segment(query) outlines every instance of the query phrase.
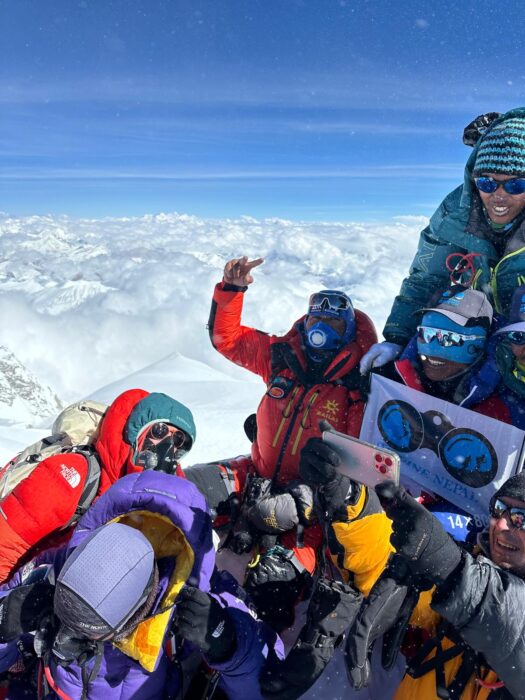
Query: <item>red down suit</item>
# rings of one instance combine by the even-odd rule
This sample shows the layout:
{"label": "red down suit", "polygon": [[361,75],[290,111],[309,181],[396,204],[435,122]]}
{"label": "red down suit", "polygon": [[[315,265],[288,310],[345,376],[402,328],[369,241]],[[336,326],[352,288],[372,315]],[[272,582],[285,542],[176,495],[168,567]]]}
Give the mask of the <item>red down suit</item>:
{"label": "red down suit", "polygon": [[[359,360],[377,339],[375,328],[367,315],[356,309],[356,338],[337,353],[321,375],[314,373],[308,365],[302,338],[303,318],[299,319],[285,336],[275,336],[241,324],[244,293],[240,290],[232,290],[222,282],[215,287],[209,323],[209,330],[212,344],[226,358],[260,376],[267,385],[267,389],[257,409],[257,435],[252,446],[252,458],[255,470],[259,476],[274,479],[276,484],[282,485],[299,478],[299,457],[302,448],[310,437],[320,436],[319,421],[325,418],[337,430],[353,436],[359,436],[364,410],[365,400],[360,388]],[[299,550],[298,557],[309,571],[313,570],[314,560],[304,551]],[[305,544],[309,544],[306,532]]]}
{"label": "red down suit", "polygon": [[[21,564],[39,551],[55,545],[69,535],[70,528],[64,529],[64,525],[70,522],[76,511],[88,473],[88,461],[80,453],[68,452],[56,454],[45,459],[0,502],[0,582],[6,581]],[[135,407],[149,393],[140,389],[133,389],[123,393],[113,402],[101,422],[99,434],[94,446],[100,462],[101,473],[97,497],[106,491],[116,481],[125,474],[143,470],[131,463],[133,447],[124,440],[123,435],[127,420]]]}

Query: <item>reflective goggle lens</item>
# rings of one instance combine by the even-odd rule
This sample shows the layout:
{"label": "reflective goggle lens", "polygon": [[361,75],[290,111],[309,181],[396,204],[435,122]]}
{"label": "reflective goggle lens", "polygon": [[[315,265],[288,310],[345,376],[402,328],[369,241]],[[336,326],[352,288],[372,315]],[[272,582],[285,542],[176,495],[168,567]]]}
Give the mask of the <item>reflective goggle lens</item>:
{"label": "reflective goggle lens", "polygon": [[525,345],[525,331],[511,331],[505,334],[505,338],[512,344],[519,345]]}
{"label": "reflective goggle lens", "polygon": [[475,184],[479,191],[486,193],[492,193],[496,191],[501,184],[506,192],[511,195],[519,195],[525,193],[525,178],[513,178],[507,181],[496,180],[490,177],[478,177],[474,179]]}
{"label": "reflective goggle lens", "polygon": [[332,293],[315,293],[310,296],[309,303],[309,313],[330,309],[328,310],[336,311],[345,310],[351,308],[351,301],[345,296],[336,292]]}
{"label": "reflective goggle lens", "polygon": [[422,339],[425,343],[429,344],[432,340],[436,339],[440,345],[444,347],[461,346],[467,341],[472,340],[481,339],[485,336],[463,334],[451,331],[422,326],[418,326],[418,338]]}
{"label": "reflective goggle lens", "polygon": [[176,449],[180,448],[184,445],[186,438],[185,433],[174,426],[161,422],[152,424],[149,433],[149,437],[156,440],[162,440],[167,437],[170,432],[173,444]]}
{"label": "reflective goggle lens", "polygon": [[491,516],[497,519],[501,519],[503,517],[507,517],[511,525],[516,529],[525,530],[525,509],[507,506],[507,505],[498,499],[497,499],[491,504],[490,511]]}

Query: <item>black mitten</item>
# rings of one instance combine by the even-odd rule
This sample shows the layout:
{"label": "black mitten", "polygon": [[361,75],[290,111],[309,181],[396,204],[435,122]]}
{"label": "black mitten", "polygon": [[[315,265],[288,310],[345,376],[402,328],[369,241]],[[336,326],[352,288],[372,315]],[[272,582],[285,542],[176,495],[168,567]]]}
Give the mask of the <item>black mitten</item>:
{"label": "black mitten", "polygon": [[265,669],[261,678],[261,687],[264,697],[276,700],[295,700],[305,693],[317,680],[332,657],[334,650],[342,636],[357,614],[362,600],[362,595],[351,587],[340,582],[318,579],[307,611],[307,622],[302,629],[294,646],[283,662],[273,660]]}
{"label": "black mitten", "polygon": [[299,465],[300,476],[304,482],[313,487],[325,484],[334,479],[336,475],[336,469],[341,463],[342,459],[339,453],[330,445],[320,438],[311,437],[301,451]]}
{"label": "black mitten", "polygon": [[316,508],[321,510],[318,514],[320,518],[328,522],[348,522],[347,505],[354,505],[357,501],[362,487],[358,484],[346,476],[341,474],[336,474],[332,480],[319,488],[317,492]]}
{"label": "black mitten", "polygon": [[4,643],[16,639],[21,635],[38,629],[41,619],[53,611],[54,588],[50,583],[38,582],[31,584],[18,586],[0,600],[0,642]]}
{"label": "black mitten", "polygon": [[437,585],[442,584],[461,562],[461,550],[444,530],[439,522],[427,509],[408,494],[403,487],[397,487],[391,482],[385,482],[376,486],[376,492],[386,513],[393,523],[393,531],[390,540],[399,555],[404,557],[413,574],[421,578],[428,579]]}
{"label": "black mitten", "polygon": [[291,560],[292,552],[277,545],[263,554],[255,566],[249,569],[246,577],[245,588],[251,599],[260,618],[276,631],[280,632],[293,624],[295,605],[300,598],[305,585],[305,576],[299,573]]}
{"label": "black mitten", "polygon": [[177,599],[175,612],[173,620],[177,633],[182,637],[192,643],[208,656],[210,660],[219,662],[228,659],[233,654],[236,643],[236,636],[235,627],[227,612],[212,596],[194,587],[185,585],[182,589]]}
{"label": "black mitten", "polygon": [[379,637],[390,634],[383,656],[383,661],[386,668],[392,668],[409,619],[418,600],[419,590],[411,585],[412,576],[404,559],[394,556],[386,569],[374,585],[369,595],[363,603],[356,619],[348,633],[345,654],[345,661],[350,684],[357,690],[367,687],[371,678],[370,658],[374,643]]}

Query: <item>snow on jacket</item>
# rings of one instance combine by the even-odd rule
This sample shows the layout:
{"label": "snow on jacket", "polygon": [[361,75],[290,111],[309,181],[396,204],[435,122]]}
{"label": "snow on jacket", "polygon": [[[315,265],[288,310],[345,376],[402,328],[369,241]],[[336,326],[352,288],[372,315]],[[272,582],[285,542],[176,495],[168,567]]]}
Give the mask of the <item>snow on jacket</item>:
{"label": "snow on jacket", "polygon": [[[36,552],[56,544],[69,535],[62,528],[73,516],[80,500],[88,472],[88,463],[84,456],[74,453],[61,453],[43,460],[26,479],[21,482],[0,502],[0,582],[5,581],[26,560],[34,556]],[[97,496],[105,492],[114,482],[125,474],[143,470],[132,463],[134,444],[140,428],[157,419],[168,419],[173,400],[162,394],[152,394],[140,389],[133,389],[125,392],[115,399],[102,420],[98,437],[94,445],[95,450],[100,459],[101,477]]]}
{"label": "snow on jacket", "polygon": [[270,478],[275,477],[279,484],[298,478],[298,463],[301,449],[311,436],[320,436],[319,421],[326,418],[335,429],[353,436],[359,435],[364,410],[364,398],[360,390],[359,359],[377,339],[373,324],[366,314],[356,310],[357,339],[345,346],[334,358],[321,377],[316,377],[308,368],[302,342],[301,330],[304,319],[300,319],[284,337],[278,337],[240,324],[244,293],[238,290],[232,291],[222,283],[215,287],[209,324],[210,337],[215,348],[228,359],[262,377],[268,388],[257,409],[257,436],[252,448],[252,456],[258,475]]}
{"label": "snow on jacket", "polygon": [[[475,278],[473,287],[485,291],[491,287],[495,311],[507,314],[514,289],[520,285],[525,271],[525,219],[521,219],[516,228],[507,237],[501,233],[503,245],[499,246],[483,213],[480,199],[472,183],[472,172],[478,150],[475,146],[466,164],[463,184],[448,194],[431,217],[429,224],[421,233],[418,248],[407,278],[403,282],[399,293],[394,302],[383,333],[386,340],[404,345],[408,342],[415,332],[418,319],[417,311],[426,306],[435,292],[441,292],[450,286],[449,272],[446,266],[446,258],[453,253],[459,254],[452,262],[457,264],[461,255],[476,254],[471,260],[475,268]],[[493,122],[493,126],[508,118],[525,115],[525,108],[512,110]]]}
{"label": "snow on jacket", "polygon": [[[227,609],[236,629],[236,648],[231,658],[219,664],[207,662],[221,673],[221,685],[229,697],[261,698],[257,680],[268,649],[276,640],[275,635],[253,617],[241,600],[232,593],[232,581],[221,576],[213,576],[215,556],[212,539],[211,520],[204,498],[193,484],[176,476],[150,471],[123,477],[86,513],[77,526],[68,545],[53,553],[41,555],[37,563],[52,557],[56,577],[67,557],[93,530],[109,522],[116,521],[137,528],[148,538],[154,550],[160,575],[159,589],[153,610],[155,614],[145,619],[124,639],[116,643],[105,642],[100,670],[88,684],[86,700],[151,700],[177,696],[182,681],[180,666],[167,656],[165,643],[175,608],[177,594],[188,579],[203,591],[210,592]],[[46,696],[53,699],[62,693],[72,700],[80,700],[83,690],[82,669],[74,664],[65,668],[54,664],[51,657],[50,668],[53,684],[58,690]],[[175,660],[179,661],[195,649],[185,641],[177,650]],[[20,573],[3,589],[8,590],[20,583]],[[88,672],[94,667],[95,659],[87,664]],[[14,694],[9,700],[18,700]]]}

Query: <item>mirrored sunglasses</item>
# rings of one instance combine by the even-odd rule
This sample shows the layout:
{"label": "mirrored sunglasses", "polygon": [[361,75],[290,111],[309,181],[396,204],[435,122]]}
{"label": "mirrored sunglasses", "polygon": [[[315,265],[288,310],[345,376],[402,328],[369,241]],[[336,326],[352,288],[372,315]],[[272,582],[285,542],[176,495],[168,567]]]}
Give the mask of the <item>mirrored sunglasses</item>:
{"label": "mirrored sunglasses", "polygon": [[519,195],[525,193],[525,178],[514,178],[504,181],[495,179],[491,177],[482,176],[473,179],[478,190],[484,193],[494,193],[501,185],[506,192],[511,195]]}
{"label": "mirrored sunglasses", "polygon": [[463,334],[451,331],[439,329],[431,327],[421,326],[417,326],[418,338],[428,344],[435,339],[441,346],[446,347],[461,346],[466,342],[472,340],[483,339],[486,337],[481,335]]}
{"label": "mirrored sunglasses", "polygon": [[165,439],[169,434],[172,439],[173,446],[177,449],[182,447],[186,441],[186,434],[181,430],[170,424],[162,422],[158,422],[151,425],[145,439],[160,441]]}
{"label": "mirrored sunglasses", "polygon": [[513,528],[525,531],[525,508],[511,507],[507,505],[499,499],[495,499],[493,503],[490,506],[490,514],[494,519],[499,519],[506,517]]}
{"label": "mirrored sunglasses", "polygon": [[506,333],[504,337],[508,341],[512,344],[519,345],[525,345],[525,331],[521,331],[515,330],[517,331],[510,331]]}

